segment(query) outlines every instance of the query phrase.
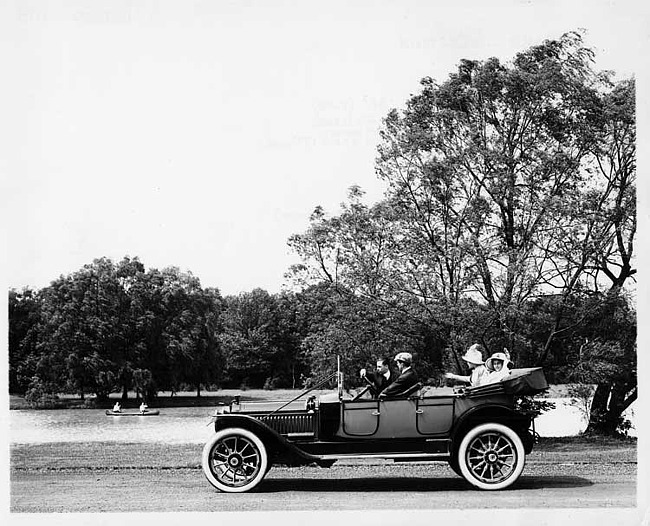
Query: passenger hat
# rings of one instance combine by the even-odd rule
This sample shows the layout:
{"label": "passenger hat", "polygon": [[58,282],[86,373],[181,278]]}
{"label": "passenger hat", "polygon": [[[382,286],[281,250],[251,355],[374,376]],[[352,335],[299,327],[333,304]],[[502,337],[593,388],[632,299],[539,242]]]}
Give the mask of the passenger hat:
{"label": "passenger hat", "polygon": [[501,352],[497,352],[487,359],[485,363],[486,367],[490,370],[494,370],[493,361],[496,360],[500,360],[504,362],[504,367],[511,368],[512,364],[509,358],[505,353]]}
{"label": "passenger hat", "polygon": [[481,365],[484,363],[483,356],[478,345],[474,344],[466,352],[462,359],[469,363],[477,365]]}
{"label": "passenger hat", "polygon": [[403,362],[409,366],[412,362],[412,356],[410,353],[404,352],[400,352],[395,356],[394,360],[395,362],[399,361]]}

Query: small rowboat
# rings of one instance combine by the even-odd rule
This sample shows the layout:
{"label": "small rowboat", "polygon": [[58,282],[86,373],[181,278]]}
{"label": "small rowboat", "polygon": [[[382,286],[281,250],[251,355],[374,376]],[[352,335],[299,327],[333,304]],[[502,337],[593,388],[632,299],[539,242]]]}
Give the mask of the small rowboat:
{"label": "small rowboat", "polygon": [[109,416],[155,416],[160,414],[159,410],[147,410],[143,413],[139,412],[115,412],[111,410],[106,410],[106,415]]}

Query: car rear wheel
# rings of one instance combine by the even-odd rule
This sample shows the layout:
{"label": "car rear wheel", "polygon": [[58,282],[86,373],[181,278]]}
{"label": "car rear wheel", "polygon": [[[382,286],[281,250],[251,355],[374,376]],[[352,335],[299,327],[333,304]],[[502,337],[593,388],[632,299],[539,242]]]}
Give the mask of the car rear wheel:
{"label": "car rear wheel", "polygon": [[522,442],[518,435],[510,428],[501,424],[493,423],[487,423],[478,426],[469,431],[462,440],[458,450],[458,463],[463,477],[474,486],[486,490],[494,490],[503,489],[511,485],[519,478],[525,463],[525,454]]}
{"label": "car rear wheel", "polygon": [[217,432],[204,446],[202,458],[202,465],[205,476],[211,484],[221,491],[231,493],[239,493],[249,491],[259,484],[266,474],[269,466],[268,455],[264,444],[257,435],[248,430],[240,428],[229,428]]}

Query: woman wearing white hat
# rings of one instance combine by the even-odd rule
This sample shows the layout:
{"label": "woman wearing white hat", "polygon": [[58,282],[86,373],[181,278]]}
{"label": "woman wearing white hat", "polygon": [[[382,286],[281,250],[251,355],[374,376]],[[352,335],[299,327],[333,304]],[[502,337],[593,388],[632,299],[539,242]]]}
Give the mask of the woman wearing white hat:
{"label": "woman wearing white hat", "polygon": [[470,375],[466,376],[449,373],[444,374],[446,378],[470,384],[473,387],[484,384],[488,371],[484,365],[483,354],[482,355],[483,347],[479,344],[473,344],[466,352],[462,359],[467,363],[470,370]]}
{"label": "woman wearing white hat", "polygon": [[509,354],[506,348],[503,352],[494,353],[491,357],[486,360],[485,365],[488,373],[483,382],[483,384],[499,382],[508,376],[512,367],[512,363],[509,358]]}

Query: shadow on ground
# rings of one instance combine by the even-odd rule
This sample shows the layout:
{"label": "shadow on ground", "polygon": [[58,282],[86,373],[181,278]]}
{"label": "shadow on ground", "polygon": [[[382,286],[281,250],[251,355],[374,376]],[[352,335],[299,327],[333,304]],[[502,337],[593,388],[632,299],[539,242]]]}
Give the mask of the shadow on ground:
{"label": "shadow on ground", "polygon": [[[296,492],[408,492],[480,491],[461,478],[403,478],[399,477],[387,478],[324,479],[276,479],[269,477],[260,484],[256,492],[263,493],[269,493],[290,491]],[[529,477],[523,476],[508,489],[502,491],[519,490],[530,490],[586,487],[592,486],[593,482],[585,478],[568,476],[549,476]]]}

